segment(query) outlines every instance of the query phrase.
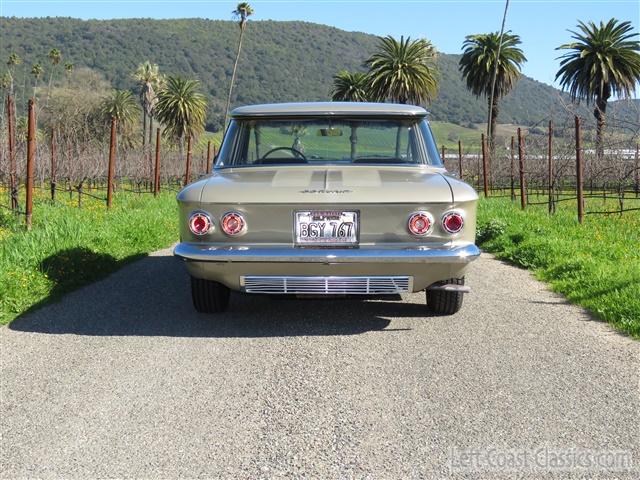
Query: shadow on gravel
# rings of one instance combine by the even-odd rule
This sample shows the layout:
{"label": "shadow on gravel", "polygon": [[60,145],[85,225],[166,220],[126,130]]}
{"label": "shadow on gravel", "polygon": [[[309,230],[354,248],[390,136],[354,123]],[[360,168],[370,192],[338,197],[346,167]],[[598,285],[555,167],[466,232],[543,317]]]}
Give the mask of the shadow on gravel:
{"label": "shadow on gravel", "polygon": [[192,309],[188,276],[181,261],[169,256],[152,256],[129,265],[103,280],[66,295],[61,301],[24,314],[10,324],[8,328],[19,331],[52,334],[69,334],[99,336],[164,336],[187,337],[256,337],[318,335],[350,335],[373,331],[383,331],[391,323],[386,317],[425,317],[428,313],[424,304],[403,303],[399,297],[368,299],[357,298],[303,299],[233,294],[228,312],[217,315],[199,314]]}

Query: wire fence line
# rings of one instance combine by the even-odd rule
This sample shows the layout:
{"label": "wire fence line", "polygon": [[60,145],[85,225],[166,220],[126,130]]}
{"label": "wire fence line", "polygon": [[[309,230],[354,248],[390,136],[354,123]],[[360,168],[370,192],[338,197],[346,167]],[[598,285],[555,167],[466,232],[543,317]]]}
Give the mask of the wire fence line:
{"label": "wire fence line", "polygon": [[[56,202],[56,195],[64,194],[77,195],[78,206],[82,206],[82,197],[104,201],[109,208],[113,193],[120,191],[129,193],[157,195],[160,190],[178,191],[185,184],[209,171],[217,148],[209,142],[204,149],[196,144],[192,149],[192,138],[187,138],[187,153],[162,139],[159,128],[156,132],[156,146],[150,140],[145,148],[124,143],[120,144],[117,122],[112,119],[110,137],[106,140],[90,134],[86,130],[62,128],[43,131],[37,128],[35,101],[30,100],[26,125],[23,121],[16,128],[15,107],[12,96],[8,96],[0,121],[2,136],[0,143],[0,191],[4,191],[0,199],[0,207],[11,210],[26,217],[28,228],[33,204],[33,190],[48,190],[51,201]],[[26,206],[22,210],[19,205],[22,196],[26,197]]]}
{"label": "wire fence line", "polygon": [[[442,156],[447,169],[492,198],[520,199],[522,208],[528,205],[547,205],[551,214],[560,202],[576,202],[580,221],[586,215],[621,213],[640,210],[640,163],[638,147],[640,140],[640,111],[633,121],[610,118],[601,144],[597,146],[595,119],[577,117],[557,122],[553,120],[506,134],[498,132],[493,150],[483,135],[478,134],[478,141],[464,144],[459,140],[457,153],[442,148]],[[80,207],[84,196],[109,203],[110,193],[157,194],[159,190],[179,191],[182,185],[209,172],[216,152],[210,141],[206,148],[192,149],[189,138],[186,155],[179,149],[162,141],[158,129],[155,142],[160,141],[159,149],[151,142],[144,148],[118,142],[117,124],[113,121],[110,141],[90,136],[85,131],[53,130],[46,132],[37,129],[35,114],[28,119],[26,131],[18,130],[8,108],[0,123],[2,138],[0,145],[0,187],[4,192],[0,198],[0,208],[13,210],[20,215],[30,215],[30,207],[21,208],[16,201],[28,186],[48,192],[52,202],[62,193],[76,198]],[[584,199],[601,198],[607,206],[612,199],[618,202],[618,209],[584,210]],[[7,99],[7,107],[13,103]]]}
{"label": "wire fence line", "polygon": [[[640,132],[640,113],[637,123],[613,119],[609,122],[600,146],[596,144],[595,120],[577,117],[570,122],[556,123],[549,121],[544,129],[540,127],[531,128],[524,132],[520,128],[520,135],[499,136],[493,154],[488,147],[486,139],[480,133],[476,144],[464,145],[459,141],[458,151],[445,155],[444,160],[446,168],[474,186],[484,195],[494,198],[511,197],[514,201],[520,199],[522,208],[528,205],[548,205],[549,213],[554,213],[557,203],[573,201],[583,206],[582,215],[607,214],[637,211],[640,206],[640,161],[639,154]],[[584,200],[589,198],[602,199],[604,203],[614,200],[618,202],[618,209],[584,211]]]}

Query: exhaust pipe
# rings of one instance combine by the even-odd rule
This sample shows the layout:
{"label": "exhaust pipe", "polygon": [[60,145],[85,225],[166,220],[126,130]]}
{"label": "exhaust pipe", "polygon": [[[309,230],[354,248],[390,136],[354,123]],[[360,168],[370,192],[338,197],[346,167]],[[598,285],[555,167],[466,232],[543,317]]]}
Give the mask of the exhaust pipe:
{"label": "exhaust pipe", "polygon": [[453,292],[466,293],[470,293],[471,290],[469,286],[454,284],[441,284],[439,285],[433,285],[427,288],[427,290],[446,291]]}

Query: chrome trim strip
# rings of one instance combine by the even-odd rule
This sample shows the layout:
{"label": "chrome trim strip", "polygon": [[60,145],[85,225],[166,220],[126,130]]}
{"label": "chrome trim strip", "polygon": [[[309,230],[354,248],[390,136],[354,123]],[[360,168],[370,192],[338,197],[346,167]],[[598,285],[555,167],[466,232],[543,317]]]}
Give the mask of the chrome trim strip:
{"label": "chrome trim strip", "polygon": [[346,248],[300,248],[267,246],[263,247],[247,246],[231,246],[227,245],[219,246],[203,243],[178,243],[174,249],[174,255],[190,261],[213,262],[250,262],[273,263],[320,263],[324,264],[353,263],[468,263],[476,259],[480,254],[480,249],[475,245],[470,243],[448,247],[433,248],[424,246],[397,248],[378,248],[374,247]]}
{"label": "chrome trim strip", "polygon": [[413,283],[413,278],[408,276],[241,276],[242,291],[246,293],[275,294],[310,294],[333,295],[339,294],[370,295],[406,293],[412,291]]}

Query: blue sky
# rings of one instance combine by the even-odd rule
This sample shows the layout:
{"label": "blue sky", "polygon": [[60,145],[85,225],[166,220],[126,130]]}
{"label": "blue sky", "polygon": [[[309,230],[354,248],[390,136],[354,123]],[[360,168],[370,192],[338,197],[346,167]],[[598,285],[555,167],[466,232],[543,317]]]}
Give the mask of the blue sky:
{"label": "blue sky", "polygon": [[[302,20],[330,25],[349,31],[360,31],[380,35],[423,37],[429,38],[441,52],[459,54],[464,35],[499,30],[505,3],[503,0],[268,0],[252,0],[255,11],[254,20]],[[569,40],[567,29],[575,27],[577,19],[599,21],[613,17],[631,21],[637,31],[640,20],[640,2],[636,0],[510,0],[506,28],[521,36],[528,61],[523,68],[524,73],[542,82],[553,84],[558,64],[556,46]],[[0,0],[0,15],[25,17],[64,16],[101,19],[137,17],[168,18],[185,18],[198,17],[229,20],[236,2],[215,0],[89,0]]]}

